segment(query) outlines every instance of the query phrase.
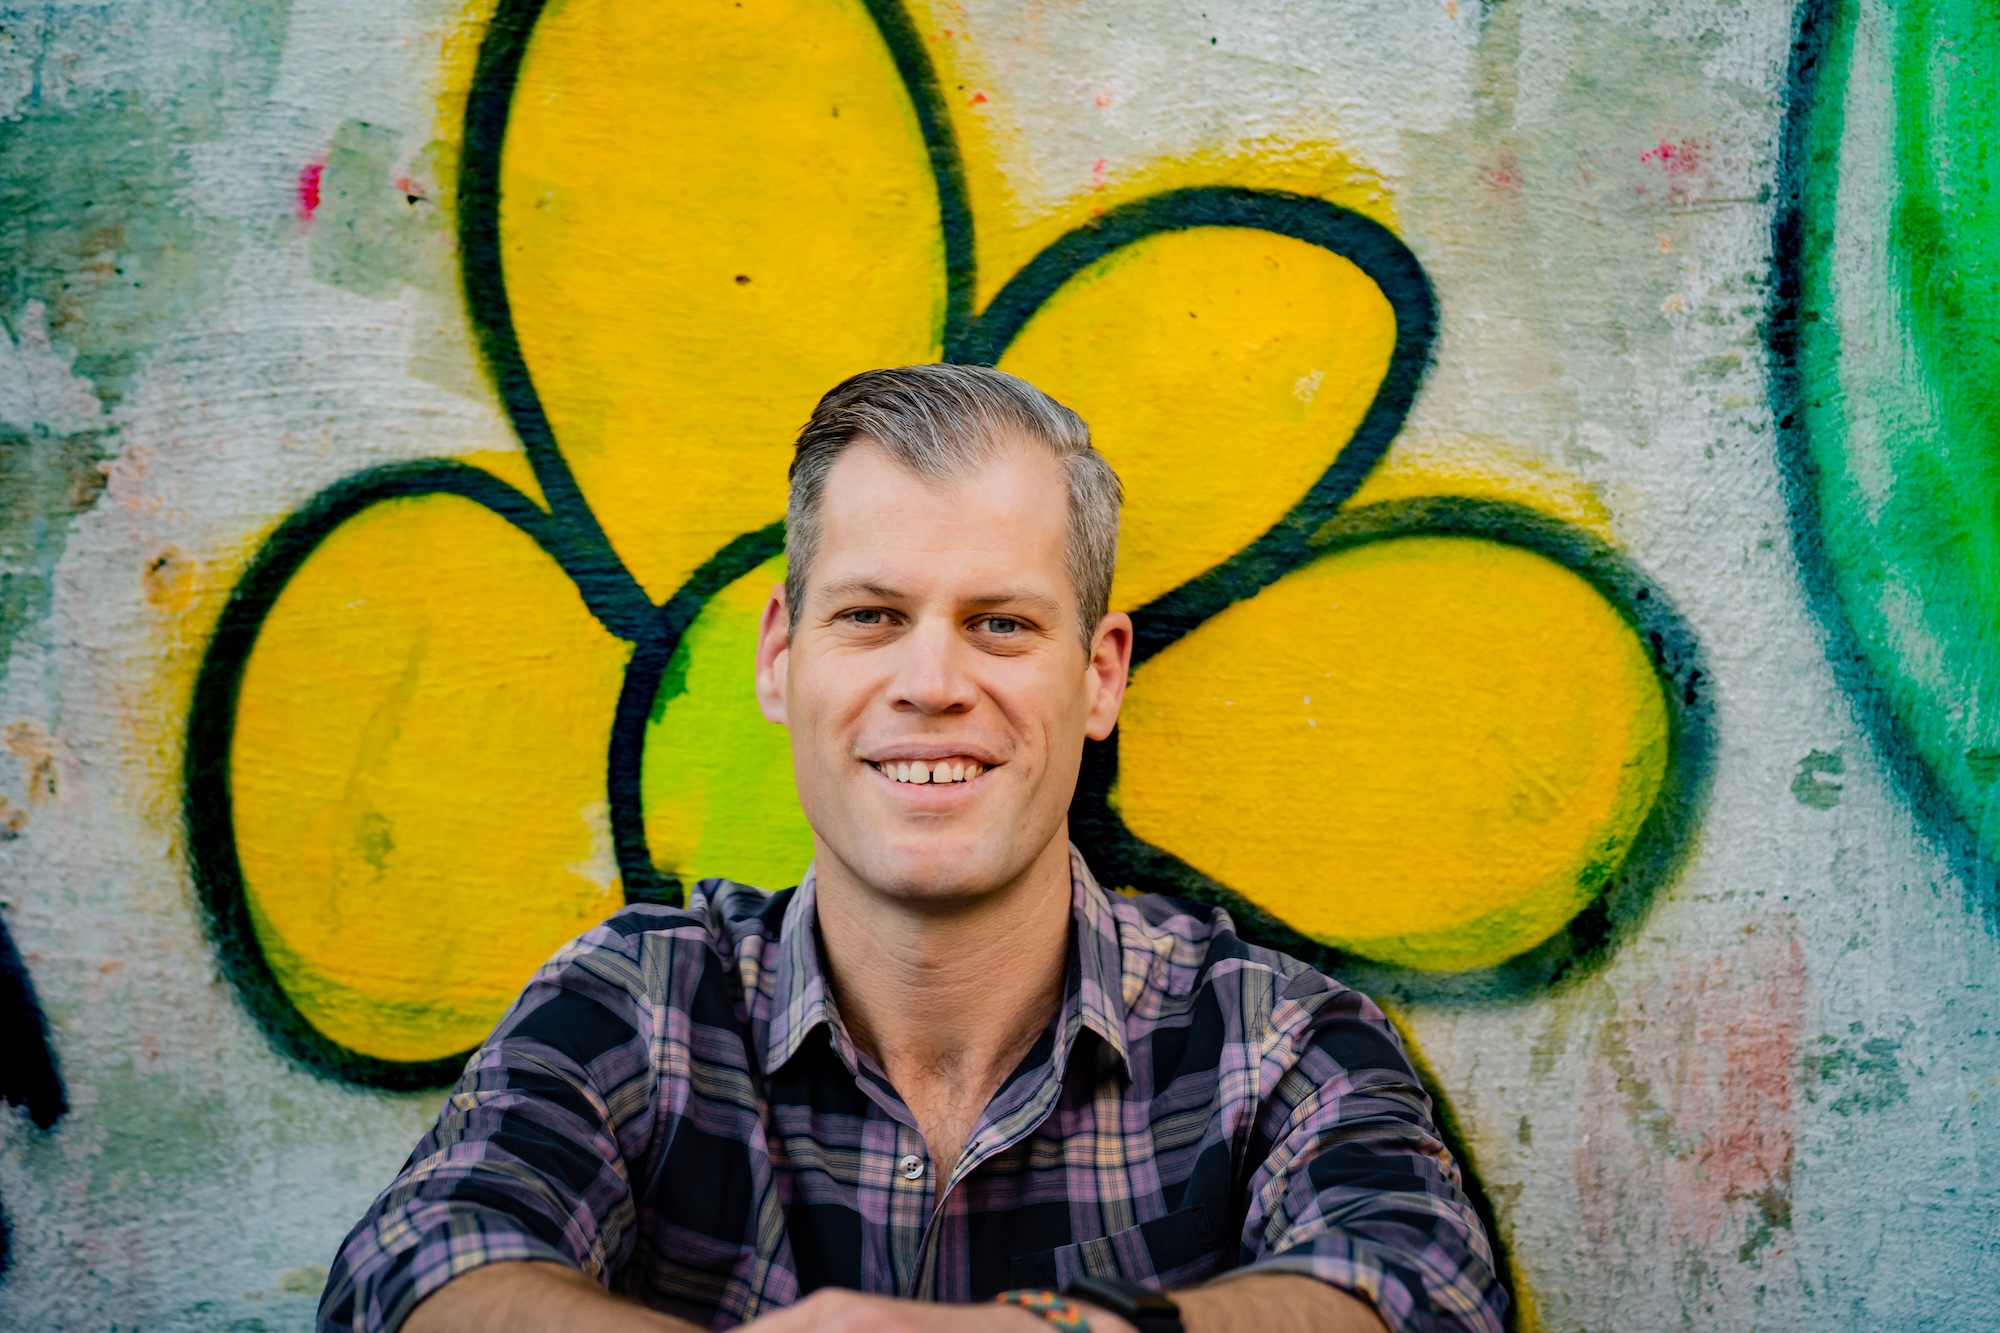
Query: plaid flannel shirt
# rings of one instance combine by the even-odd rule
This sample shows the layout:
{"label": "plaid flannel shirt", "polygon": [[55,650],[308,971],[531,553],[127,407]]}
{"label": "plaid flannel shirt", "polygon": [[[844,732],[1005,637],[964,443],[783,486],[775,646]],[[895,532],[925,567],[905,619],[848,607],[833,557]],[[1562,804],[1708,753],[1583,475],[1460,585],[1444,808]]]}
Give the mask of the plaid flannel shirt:
{"label": "plaid flannel shirt", "polygon": [[991,1101],[941,1189],[914,1118],[877,1063],[847,1036],[820,962],[813,878],[776,895],[726,881],[702,881],[683,908],[629,905],[545,964],[467,1067],[434,1126],[344,1243],[321,1299],[321,1329],[394,1330],[426,1295],[478,1264],[543,1259],[574,1267],[641,1303],[723,1330],[826,1286],[957,1303],[1092,1273],[1171,1289],[1241,1273],[1302,1273],[1362,1296],[1394,1330],[1500,1330],[1505,1304],[1489,1245],[1394,1030],[1370,1000],[1289,957],[1239,940],[1226,913],[1162,898],[1109,895],[1073,850],[1073,926],[1061,1011]]}

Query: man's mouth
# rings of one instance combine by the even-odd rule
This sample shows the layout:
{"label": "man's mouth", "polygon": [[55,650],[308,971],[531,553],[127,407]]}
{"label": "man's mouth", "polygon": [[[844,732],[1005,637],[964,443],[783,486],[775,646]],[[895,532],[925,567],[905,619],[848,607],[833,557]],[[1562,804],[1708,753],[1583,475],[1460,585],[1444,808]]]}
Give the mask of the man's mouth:
{"label": "man's mouth", "polygon": [[918,760],[893,760],[869,761],[873,767],[894,782],[916,784],[941,784],[967,782],[985,771],[987,766],[977,761],[961,757],[950,757],[930,761]]}

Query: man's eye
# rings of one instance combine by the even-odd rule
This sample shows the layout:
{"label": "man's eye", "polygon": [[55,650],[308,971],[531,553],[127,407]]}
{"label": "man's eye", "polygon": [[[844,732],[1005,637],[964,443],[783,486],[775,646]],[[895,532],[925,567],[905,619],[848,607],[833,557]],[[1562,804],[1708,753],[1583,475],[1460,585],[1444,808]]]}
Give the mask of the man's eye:
{"label": "man's eye", "polygon": [[984,623],[989,632],[1000,634],[1013,634],[1022,628],[1021,622],[1011,617],[999,616],[990,616],[985,618]]}
{"label": "man's eye", "polygon": [[851,622],[859,625],[874,626],[885,623],[885,614],[882,610],[874,608],[865,608],[851,611],[845,614]]}

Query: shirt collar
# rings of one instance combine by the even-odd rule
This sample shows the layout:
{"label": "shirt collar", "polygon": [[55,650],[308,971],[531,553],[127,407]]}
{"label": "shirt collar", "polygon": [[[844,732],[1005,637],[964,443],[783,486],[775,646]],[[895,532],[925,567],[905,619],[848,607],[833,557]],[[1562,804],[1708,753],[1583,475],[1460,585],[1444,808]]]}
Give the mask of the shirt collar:
{"label": "shirt collar", "polygon": [[[1078,849],[1071,845],[1071,960],[1062,1008],[1056,1023],[1065,1061],[1077,1023],[1097,1034],[1130,1072],[1125,1032],[1127,982],[1118,919],[1106,891],[1099,886]],[[773,1074],[795,1055],[813,1030],[823,1024],[840,1031],[830,986],[821,965],[816,907],[816,869],[809,868],[784,910],[773,963],[768,974],[770,988],[762,1065],[766,1077]]]}

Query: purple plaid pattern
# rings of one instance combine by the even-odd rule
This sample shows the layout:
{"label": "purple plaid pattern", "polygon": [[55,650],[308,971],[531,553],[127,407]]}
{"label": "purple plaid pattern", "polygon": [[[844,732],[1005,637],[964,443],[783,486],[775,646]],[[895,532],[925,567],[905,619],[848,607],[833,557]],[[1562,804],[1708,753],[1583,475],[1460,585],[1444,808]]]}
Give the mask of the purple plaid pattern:
{"label": "purple plaid pattern", "polygon": [[819,964],[813,879],[778,895],[720,880],[697,884],[685,909],[631,905],[566,947],[541,970],[466,1069],[432,1129],[341,1247],[321,1302],[321,1329],[394,1330],[421,1299],[453,1277],[492,1260],[539,1259],[567,1264],[648,1305],[715,1329],[731,1327],[825,1285],[959,1303],[1094,1273],[1173,1288],[1254,1271],[1307,1274],[1367,1298],[1394,1330],[1500,1330],[1505,1304],[1490,1248],[1394,1030],[1368,998],[1281,954],[1241,942],[1225,913],[1161,898],[1108,895],[1073,851],[1073,933],[1063,1009],[989,1104],[942,1192],[913,1118],[877,1064],[847,1037]]}

